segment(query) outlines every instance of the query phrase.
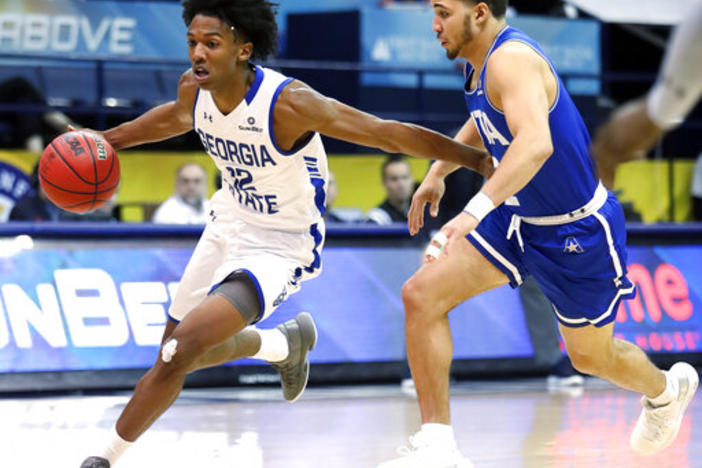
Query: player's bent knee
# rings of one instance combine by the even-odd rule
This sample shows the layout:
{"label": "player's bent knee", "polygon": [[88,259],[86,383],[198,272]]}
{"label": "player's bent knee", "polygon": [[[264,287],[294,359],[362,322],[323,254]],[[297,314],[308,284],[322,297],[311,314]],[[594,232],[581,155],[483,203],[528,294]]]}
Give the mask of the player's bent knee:
{"label": "player's bent knee", "polygon": [[410,314],[416,310],[421,310],[425,304],[427,295],[421,290],[423,289],[420,282],[415,279],[415,277],[412,277],[403,284],[401,294],[406,313]]}
{"label": "player's bent knee", "polygon": [[578,371],[584,374],[596,376],[602,376],[606,374],[607,365],[606,361],[602,355],[595,353],[581,353],[575,352],[573,353],[569,352],[569,357],[574,368]]}
{"label": "player's bent knee", "polygon": [[196,338],[192,337],[176,336],[168,339],[161,348],[160,353],[160,358],[156,367],[158,371],[167,374],[184,374],[193,371],[198,360],[207,350]]}

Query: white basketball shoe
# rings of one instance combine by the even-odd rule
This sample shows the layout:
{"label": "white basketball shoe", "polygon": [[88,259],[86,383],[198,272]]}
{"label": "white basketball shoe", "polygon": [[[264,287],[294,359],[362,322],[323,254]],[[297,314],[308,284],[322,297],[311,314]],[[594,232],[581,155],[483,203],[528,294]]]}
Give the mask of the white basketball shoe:
{"label": "white basketball shoe", "polygon": [[454,441],[450,443],[433,441],[424,432],[420,431],[413,436],[409,437],[410,446],[404,446],[397,449],[400,457],[379,464],[376,468],[473,468],[472,463],[460,453]]}
{"label": "white basketball shoe", "polygon": [[630,446],[636,452],[643,455],[649,455],[657,452],[669,446],[675,439],[679,431],[685,410],[696,392],[699,381],[699,377],[696,371],[690,364],[680,362],[673,365],[668,372],[679,381],[679,392],[677,397],[665,406],[653,407],[645,396],[641,400],[643,409],[630,437]]}

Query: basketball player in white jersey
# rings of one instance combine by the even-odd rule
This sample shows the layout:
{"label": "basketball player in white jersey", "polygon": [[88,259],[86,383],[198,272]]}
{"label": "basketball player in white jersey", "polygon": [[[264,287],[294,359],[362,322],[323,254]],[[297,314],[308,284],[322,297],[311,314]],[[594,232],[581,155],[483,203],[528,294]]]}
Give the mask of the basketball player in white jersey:
{"label": "basketball player in white jersey", "polygon": [[617,109],[609,120],[598,130],[592,146],[592,152],[597,162],[600,176],[604,184],[611,188],[613,184],[616,167],[623,162],[643,158],[664,133],[680,124],[698,101],[702,93],[702,3],[698,1],[684,17],[682,22],[676,29],[669,44],[657,82],[646,96],[626,104]]}
{"label": "basketball player in white jersey", "polygon": [[183,2],[191,67],[180,79],[177,100],[152,109],[136,119],[101,133],[117,149],[163,140],[195,129],[223,175],[223,188],[212,197],[209,221],[187,267],[171,307],[158,360],[136,386],[135,393],[118,420],[108,445],[85,460],[81,468],[110,468],[119,457],[177,398],[187,373],[247,356],[268,361],[280,371],[285,399],[295,401],[305,388],[309,370],[308,353],[318,337],[311,317],[304,313],[272,331],[246,327],[268,317],[305,280],[320,274],[320,254],[325,234],[323,218],[328,171],[320,133],[355,143],[426,158],[437,158],[465,165],[489,177],[494,169],[486,152],[469,147],[430,130],[414,125],[379,119],[319,94],[305,84],[252,64],[250,58],[265,58],[275,49],[277,30],[272,3],[262,0],[187,0]]}

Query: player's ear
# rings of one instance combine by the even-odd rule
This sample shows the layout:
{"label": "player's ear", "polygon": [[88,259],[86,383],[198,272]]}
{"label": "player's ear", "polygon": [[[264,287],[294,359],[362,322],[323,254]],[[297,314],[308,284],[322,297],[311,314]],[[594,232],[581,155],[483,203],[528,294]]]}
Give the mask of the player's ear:
{"label": "player's ear", "polygon": [[251,57],[253,53],[253,43],[247,42],[240,45],[238,51],[237,57],[239,61],[248,61]]}
{"label": "player's ear", "polygon": [[490,14],[490,9],[487,4],[483,2],[479,2],[473,9],[471,13],[476,24],[481,24],[485,22],[488,18]]}

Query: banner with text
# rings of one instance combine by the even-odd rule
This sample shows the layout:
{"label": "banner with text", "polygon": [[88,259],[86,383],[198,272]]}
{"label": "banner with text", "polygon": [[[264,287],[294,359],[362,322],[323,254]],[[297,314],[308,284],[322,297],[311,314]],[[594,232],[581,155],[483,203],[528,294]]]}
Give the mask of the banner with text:
{"label": "banner with text", "polygon": [[187,60],[186,28],[181,18],[182,8],[179,3],[149,2],[88,2],[73,0],[0,0],[0,53],[23,55],[54,55],[58,58],[63,58],[67,55],[86,58],[101,57],[123,58],[128,57]]}
{"label": "banner with text", "polygon": [[[425,75],[425,86],[429,88],[443,88],[460,90],[463,86],[462,65],[448,59],[432,28],[433,9],[388,10],[362,9],[361,41],[363,62],[376,65],[418,67],[432,69],[437,73]],[[507,19],[509,24],[523,31],[537,41],[554,64],[559,74],[580,73],[597,75],[601,72],[600,25],[597,21],[524,16]],[[416,87],[418,83],[417,73],[376,73],[364,72],[361,81],[366,85]],[[599,94],[599,79],[581,78],[569,78],[565,83],[572,94]]]}
{"label": "banner with text", "polygon": [[[52,246],[11,253],[0,259],[0,372],[19,372],[150,367],[153,361],[166,321],[166,312],[192,249],[187,247],[139,247],[137,242],[127,247],[84,248]],[[320,277],[305,283],[301,291],[291,296],[261,327],[270,328],[304,310],[313,313],[321,336],[311,358],[313,363],[387,361],[405,360],[402,302],[400,296],[401,285],[419,265],[421,251],[413,248],[329,247],[323,252],[324,272]],[[631,247],[630,252],[630,277],[639,289],[639,295],[619,308],[615,333],[651,352],[699,352],[702,348],[702,272],[699,267],[702,246],[673,247]],[[517,291],[505,286],[467,301],[450,314],[456,359],[529,357],[533,353]]]}

